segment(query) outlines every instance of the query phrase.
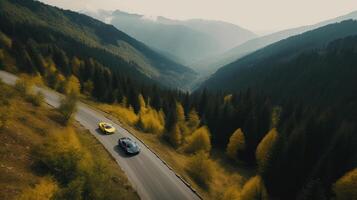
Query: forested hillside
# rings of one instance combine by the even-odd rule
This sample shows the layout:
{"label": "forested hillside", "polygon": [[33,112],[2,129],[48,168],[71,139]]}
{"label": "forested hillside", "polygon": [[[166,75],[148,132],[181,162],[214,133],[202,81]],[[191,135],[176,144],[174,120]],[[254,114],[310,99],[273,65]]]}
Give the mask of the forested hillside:
{"label": "forested hillside", "polygon": [[324,21],[316,24],[299,27],[291,29],[284,30],[267,35],[260,37],[255,38],[235,47],[224,53],[220,55],[212,57],[210,59],[202,61],[201,63],[197,63],[199,67],[200,65],[206,65],[206,68],[214,70],[213,72],[221,67],[229,64],[245,56],[246,55],[254,52],[269,45],[292,36],[300,34],[309,31],[331,24],[341,22],[345,20],[353,19],[356,20],[357,18],[357,11],[336,18]]}
{"label": "forested hillside", "polygon": [[34,82],[27,76],[21,76],[14,87],[7,85],[0,80],[0,139],[2,143],[0,150],[0,199],[7,200],[42,200],[97,199],[113,200],[124,199],[139,199],[137,192],[132,188],[124,173],[110,155],[90,133],[73,120],[69,120],[66,124],[62,124],[63,110],[49,107],[44,101],[44,93],[36,92],[33,87]]}
{"label": "forested hillside", "polygon": [[[7,53],[15,58],[22,66],[26,64],[26,71],[33,73],[37,72],[44,73],[44,66],[53,61],[57,70],[67,76],[75,71],[70,67],[71,63],[74,59],[79,66],[82,62],[84,68],[93,68],[88,65],[101,66],[102,71],[107,71],[111,74],[121,74],[122,76],[129,77],[142,82],[155,82],[168,87],[184,89],[196,76],[195,72],[186,67],[169,60],[122,32],[109,25],[107,25],[99,21],[77,13],[63,10],[33,1],[4,0],[0,2],[0,16],[1,20],[0,28],[1,32],[12,40],[12,44],[8,48]],[[109,79],[113,79],[112,75]]]}
{"label": "forested hillside", "polygon": [[[324,52],[324,48],[332,41],[357,34],[357,21],[349,20],[339,23],[333,24],[299,35],[280,41],[249,55],[242,58],[228,65],[223,67],[210,77],[201,87],[209,89],[209,90],[222,89],[226,91],[239,91],[242,89],[253,88],[258,84],[257,81],[265,81],[272,84],[277,82],[277,80],[269,81],[263,77],[268,76],[275,75],[276,71],[276,66],[286,63],[297,63],[298,57],[304,54],[309,53],[314,50],[320,49],[319,54]],[[291,75],[296,75],[301,73],[305,73],[298,64],[290,74]],[[321,70],[321,73],[332,78],[337,74],[325,73]],[[289,81],[291,84],[293,81],[297,82],[301,80],[297,78]],[[317,69],[314,67],[310,67],[310,69]],[[278,78],[285,78],[284,75]],[[335,70],[337,70],[337,66],[334,66]],[[266,88],[261,88],[257,87],[257,89],[264,89]],[[263,70],[268,73],[262,73]],[[282,66],[280,69],[285,70]]]}
{"label": "forested hillside", "polygon": [[[37,80],[60,92],[67,94],[75,86],[77,92],[91,100],[112,104],[98,107],[113,115],[123,122],[148,134],[155,134],[158,138],[153,142],[167,145],[175,152],[190,158],[185,169],[203,190],[214,191],[223,180],[217,181],[211,158],[214,153],[224,158],[226,164],[247,166],[251,169],[256,169],[256,175],[247,181],[242,188],[234,184],[223,194],[222,190],[215,190],[219,194],[216,199],[298,199],[305,200],[356,197],[355,182],[357,162],[357,91],[356,87],[357,39],[357,22],[352,20],[326,26],[316,30],[275,43],[219,70],[201,89],[192,94],[153,85],[153,78],[137,71],[141,68],[115,54],[118,49],[108,36],[108,32],[101,34],[96,32],[106,30],[101,28],[93,29],[83,23],[69,29],[62,24],[73,23],[79,18],[89,18],[67,11],[63,11],[32,1],[4,1],[0,1],[0,68],[15,73],[27,72]],[[115,36],[118,31],[91,19],[87,23],[94,23],[112,29]],[[54,15],[62,21],[53,21]],[[43,15],[50,19],[44,21]],[[52,14],[46,15],[46,10]],[[77,37],[79,33],[84,37]]]}
{"label": "forested hillside", "polygon": [[[222,113],[231,113],[223,117],[221,122],[216,120],[217,113],[212,115],[215,120],[210,123],[212,132],[215,133],[213,124],[227,125],[216,130],[220,138],[229,138],[229,131],[225,132],[223,128],[233,124],[235,128],[242,128],[243,136],[232,135],[229,141],[235,141],[237,155],[240,159],[255,158],[258,165],[258,172],[270,197],[281,199],[328,199],[340,192],[344,195],[353,196],[353,194],[340,191],[344,186],[347,192],[352,185],[337,186],[340,182],[334,184],[343,174],[357,167],[357,138],[356,134],[357,112],[357,96],[356,81],[357,73],[356,62],[357,36],[347,36],[356,34],[357,23],[353,20],[331,25],[279,42],[257,52],[225,67],[218,71],[206,84],[208,91],[213,90],[238,93],[231,98],[236,102],[236,106],[227,109]],[[247,101],[240,96],[246,91],[266,96],[265,102],[253,103],[242,104]],[[261,105],[267,113],[239,115],[242,111],[246,110],[246,105],[254,106],[250,110],[258,111]],[[247,121],[251,116],[254,124],[252,130],[245,126],[253,123]],[[248,142],[253,136],[255,143]],[[336,37],[341,39],[326,42]],[[267,128],[273,129],[266,135]],[[240,120],[247,122],[241,126]],[[344,178],[353,176],[352,172]],[[230,132],[234,130],[233,126]]]}

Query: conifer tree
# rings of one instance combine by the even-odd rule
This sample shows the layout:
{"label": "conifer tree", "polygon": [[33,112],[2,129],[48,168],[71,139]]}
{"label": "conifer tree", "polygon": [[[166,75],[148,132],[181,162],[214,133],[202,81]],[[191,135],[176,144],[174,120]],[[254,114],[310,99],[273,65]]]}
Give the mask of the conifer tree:
{"label": "conifer tree", "polygon": [[178,124],[177,123],[171,131],[170,130],[169,136],[169,140],[172,145],[176,148],[180,146],[182,142],[182,134],[180,128]]}
{"label": "conifer tree", "polygon": [[181,123],[185,121],[185,116],[184,109],[181,103],[177,102],[176,105],[176,111],[178,123]]}
{"label": "conifer tree", "polygon": [[94,86],[92,81],[89,80],[83,83],[83,93],[90,96],[91,95],[92,95],[93,90]]}
{"label": "conifer tree", "polygon": [[200,123],[200,119],[196,111],[194,110],[196,109],[192,109],[189,114],[188,117],[187,125],[190,130],[190,131],[194,131],[195,130],[199,127]]}
{"label": "conifer tree", "polygon": [[65,90],[65,94],[75,93],[76,94],[80,94],[80,83],[78,79],[78,78],[73,75],[71,75],[66,82]]}
{"label": "conifer tree", "polygon": [[146,103],[142,94],[139,94],[138,99],[139,104],[140,108],[140,114],[145,114],[147,111],[147,107]]}
{"label": "conifer tree", "polygon": [[268,200],[268,194],[263,181],[261,177],[259,176],[255,176],[251,178],[244,184],[244,185],[241,191],[240,199],[243,200]]}
{"label": "conifer tree", "polygon": [[210,133],[207,127],[206,128],[205,126],[198,129],[194,132],[193,131],[192,135],[187,138],[186,143],[183,147],[183,150],[188,153],[195,153],[200,151],[209,152],[210,152],[211,148],[211,144]]}
{"label": "conifer tree", "polygon": [[333,190],[336,196],[336,200],[348,200],[357,199],[357,168],[356,168],[352,170],[346,173],[346,174],[336,181],[336,182],[333,186]]}
{"label": "conifer tree", "polygon": [[262,139],[258,146],[256,150],[256,158],[258,165],[261,170],[264,169],[265,166],[269,160],[272,152],[272,148],[273,148],[277,140],[278,136],[277,130],[274,127],[273,129],[269,131],[267,135]]}
{"label": "conifer tree", "polygon": [[245,148],[245,139],[244,134],[240,128],[233,133],[229,140],[229,142],[226,149],[226,152],[229,158],[234,159],[238,158],[237,157],[237,153],[240,151],[243,151]]}

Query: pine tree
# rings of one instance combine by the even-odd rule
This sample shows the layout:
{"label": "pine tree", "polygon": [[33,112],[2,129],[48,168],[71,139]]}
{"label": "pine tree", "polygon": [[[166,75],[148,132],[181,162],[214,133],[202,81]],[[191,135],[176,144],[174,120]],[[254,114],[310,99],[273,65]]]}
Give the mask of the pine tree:
{"label": "pine tree", "polygon": [[169,101],[164,102],[164,111],[166,118],[165,124],[165,128],[168,134],[173,128],[174,128],[178,120],[177,121],[176,106],[176,100],[171,95],[168,100]]}
{"label": "pine tree", "polygon": [[186,91],[184,98],[183,105],[185,113],[189,113],[191,106],[190,98],[190,94],[187,92]]}
{"label": "pine tree", "polygon": [[201,117],[203,117],[205,113],[207,107],[208,101],[208,97],[206,89],[204,89],[201,95],[200,100],[198,106],[198,111]]}
{"label": "pine tree", "polygon": [[162,101],[160,97],[160,95],[155,86],[153,89],[153,95],[151,103],[151,106],[157,110],[161,109],[162,107]]}
{"label": "pine tree", "polygon": [[66,76],[70,75],[71,71],[69,64],[69,60],[65,52],[56,46],[55,45],[53,55],[53,59],[56,64],[59,68],[62,73]]}
{"label": "pine tree", "polygon": [[93,82],[89,80],[83,83],[83,93],[86,95],[91,96],[94,88]]}
{"label": "pine tree", "polygon": [[170,130],[169,136],[169,140],[172,145],[176,148],[180,146],[182,143],[182,134],[180,128],[178,124],[177,123],[171,131]]}
{"label": "pine tree", "polygon": [[318,180],[312,180],[308,182],[308,183],[304,188],[302,192],[298,195],[297,200],[314,200],[316,199],[321,200],[325,200],[329,199],[327,198],[323,187],[320,181]]}

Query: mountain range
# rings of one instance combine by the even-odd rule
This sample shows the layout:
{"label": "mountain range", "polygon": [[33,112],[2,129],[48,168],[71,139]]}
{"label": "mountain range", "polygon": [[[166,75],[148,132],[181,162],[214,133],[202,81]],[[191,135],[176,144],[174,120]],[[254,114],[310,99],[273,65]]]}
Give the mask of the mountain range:
{"label": "mountain range", "polygon": [[277,101],[284,99],[297,99],[314,102],[320,104],[330,103],[335,99],[346,98],[346,103],[350,101],[352,97],[357,91],[355,90],[357,71],[354,65],[356,56],[356,51],[357,21],[351,20],[347,20],[342,22],[331,24],[285,39],[261,49],[221,68],[206,81],[201,87],[201,89],[216,90],[231,92],[237,92],[249,89],[267,94]]}
{"label": "mountain range", "polygon": [[68,10],[64,10],[33,1],[11,0],[4,0],[0,2],[0,30],[14,40],[25,44],[29,42],[30,40],[42,45],[48,44],[62,50],[68,57],[75,56],[82,58],[93,58],[104,66],[113,70],[120,71],[123,75],[134,78],[136,80],[141,80],[159,84],[167,87],[183,89],[189,88],[188,84],[197,77],[195,72],[189,68],[173,61],[121,31],[112,26],[82,14],[76,13]]}
{"label": "mountain range", "polygon": [[257,37],[235,47],[222,54],[215,56],[211,57],[211,58],[194,64],[194,68],[205,68],[208,72],[212,73],[221,67],[237,60],[259,49],[274,43],[292,36],[300,34],[305,32],[311,30],[333,23],[340,22],[349,19],[357,19],[357,11],[335,18],[318,23],[317,24],[304,26],[280,31],[260,37]]}
{"label": "mountain range", "polygon": [[112,24],[120,30],[121,30],[176,61],[188,66],[192,66],[193,69],[199,72],[204,72],[205,70],[201,68],[196,68],[193,64],[200,61],[222,53],[257,36],[252,32],[236,25],[225,22],[198,19],[184,20],[174,20],[163,17],[152,17],[136,14],[132,14],[117,10],[111,11],[100,10],[95,12],[83,11],[83,13],[107,23]]}

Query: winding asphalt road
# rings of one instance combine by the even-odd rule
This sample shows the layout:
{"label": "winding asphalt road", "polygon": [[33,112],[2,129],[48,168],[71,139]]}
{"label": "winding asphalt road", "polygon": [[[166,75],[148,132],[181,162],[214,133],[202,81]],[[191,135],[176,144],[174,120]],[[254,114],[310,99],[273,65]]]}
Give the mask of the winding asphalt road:
{"label": "winding asphalt road", "polygon": [[[174,172],[169,169],[161,160],[144,145],[119,125],[107,118],[101,113],[80,102],[78,105],[78,110],[75,117],[78,122],[88,129],[116,160],[116,161],[126,174],[132,185],[142,199],[147,200],[191,200],[200,199],[193,191],[176,176]],[[138,142],[141,147],[141,153],[135,156],[128,157],[118,148],[117,143],[118,139],[122,137],[130,137]],[[57,108],[62,95],[47,89],[41,88],[34,88],[37,90],[42,91],[48,104]],[[111,135],[104,135],[99,132],[96,125],[101,121],[104,121],[113,124],[117,130],[115,134]],[[0,70],[0,78],[5,83],[13,85],[16,81],[17,77],[9,73]]]}

